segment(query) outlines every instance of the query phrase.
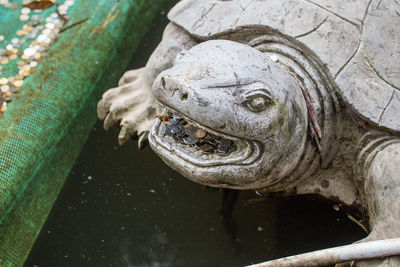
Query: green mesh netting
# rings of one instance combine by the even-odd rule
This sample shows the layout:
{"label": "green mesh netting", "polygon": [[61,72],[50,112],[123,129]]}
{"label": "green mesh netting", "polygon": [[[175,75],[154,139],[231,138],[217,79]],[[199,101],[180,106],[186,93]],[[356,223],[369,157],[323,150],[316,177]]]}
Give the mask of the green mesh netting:
{"label": "green mesh netting", "polygon": [[[40,63],[36,72],[27,78],[16,97],[8,106],[3,118],[0,118],[0,266],[22,266],[80,150],[96,119],[96,104],[105,89],[115,86],[136,46],[163,0],[77,0],[69,12],[70,20],[66,26],[86,18],[87,21],[63,32],[58,40],[51,47],[46,56]],[[4,35],[6,40],[11,40],[24,22],[19,19],[22,1],[9,1],[20,6],[14,10],[0,6],[0,35]],[[17,70],[11,63],[8,68],[4,67],[0,77],[7,77]],[[64,2],[57,0],[56,4]]]}

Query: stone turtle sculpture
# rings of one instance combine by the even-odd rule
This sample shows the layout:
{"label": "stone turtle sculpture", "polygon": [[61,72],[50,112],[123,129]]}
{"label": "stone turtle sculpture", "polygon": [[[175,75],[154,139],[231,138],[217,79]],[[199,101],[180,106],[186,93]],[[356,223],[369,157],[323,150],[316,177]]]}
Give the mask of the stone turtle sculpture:
{"label": "stone turtle sculpture", "polygon": [[[380,0],[339,1],[327,0],[254,0],[208,1],[182,0],[169,13],[170,24],[166,27],[162,40],[144,68],[127,72],[121,79],[118,87],[107,91],[98,105],[98,114],[106,129],[119,123],[121,129],[119,140],[121,145],[132,137],[139,137],[139,149],[149,137],[152,149],[171,167],[192,181],[213,187],[256,190],[263,194],[278,192],[283,195],[306,194],[317,194],[356,209],[366,216],[370,233],[364,241],[400,237],[400,119],[397,115],[400,111],[400,8],[398,1]],[[400,256],[371,261],[358,261],[357,266],[400,266]],[[208,136],[196,135],[197,129],[204,131]],[[154,117],[163,110],[163,114],[154,123]]]}

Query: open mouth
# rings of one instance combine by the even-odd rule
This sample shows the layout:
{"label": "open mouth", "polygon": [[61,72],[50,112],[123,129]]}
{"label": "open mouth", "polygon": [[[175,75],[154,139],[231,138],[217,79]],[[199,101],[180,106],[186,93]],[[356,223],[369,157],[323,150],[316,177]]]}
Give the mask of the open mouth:
{"label": "open mouth", "polygon": [[220,156],[227,156],[237,149],[236,144],[233,140],[223,138],[209,133],[205,130],[197,127],[191,124],[181,117],[169,111],[165,114],[157,116],[165,125],[164,135],[170,136],[177,142],[181,144],[185,144],[189,146],[193,147],[199,150],[205,154],[212,154],[216,153]]}
{"label": "open mouth", "polygon": [[159,118],[153,126],[149,139],[152,146],[156,151],[166,158],[170,159],[175,156],[197,166],[204,167],[226,165],[248,165],[255,162],[261,156],[261,145],[255,141],[251,141],[217,132],[196,122],[174,110],[169,108],[164,110],[162,114],[157,117]]}

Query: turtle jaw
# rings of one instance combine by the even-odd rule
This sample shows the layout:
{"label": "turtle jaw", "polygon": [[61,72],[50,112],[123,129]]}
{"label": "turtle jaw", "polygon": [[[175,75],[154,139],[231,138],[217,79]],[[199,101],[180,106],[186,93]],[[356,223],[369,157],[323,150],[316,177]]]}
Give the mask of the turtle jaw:
{"label": "turtle jaw", "polygon": [[[165,130],[165,126],[160,119],[156,121],[152,128],[150,136],[150,143],[156,152],[167,152],[168,156],[174,155],[198,167],[206,167],[226,165],[248,165],[253,163],[261,156],[261,146],[258,142],[247,140],[233,136],[228,135],[215,131],[188,118],[176,111],[172,110],[174,114],[178,115],[185,119],[186,121],[200,129],[219,137],[229,139],[234,141],[237,147],[229,156],[221,156],[217,154],[204,154],[203,152],[185,144],[181,144],[177,142],[171,137],[164,134]],[[165,109],[163,113],[167,113]]]}
{"label": "turtle jaw", "polygon": [[[238,182],[233,182],[239,178],[242,183],[246,181],[247,176],[259,166],[263,150],[263,145],[259,142],[248,140],[217,132],[188,118],[179,112],[169,108],[167,109],[183,118],[192,125],[209,133],[215,136],[233,140],[237,148],[227,156],[222,156],[214,153],[210,154],[205,154],[201,151],[189,145],[179,143],[170,136],[165,135],[165,125],[161,120],[157,120],[153,126],[149,136],[149,142],[153,150],[171,167],[193,181],[212,186],[220,187],[223,186],[234,187],[238,186]],[[243,169],[249,169],[249,171],[243,171]],[[232,177],[236,175],[241,177]]]}

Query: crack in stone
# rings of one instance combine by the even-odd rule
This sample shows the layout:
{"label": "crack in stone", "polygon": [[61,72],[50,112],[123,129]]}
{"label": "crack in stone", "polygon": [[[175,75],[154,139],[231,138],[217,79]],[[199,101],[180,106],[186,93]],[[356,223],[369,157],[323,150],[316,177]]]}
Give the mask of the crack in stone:
{"label": "crack in stone", "polygon": [[294,38],[298,38],[303,37],[312,33],[320,28],[322,24],[324,24],[327,20],[329,16],[328,15],[325,19],[314,28],[311,30],[305,33],[301,34],[300,34],[294,37]]}
{"label": "crack in stone", "polygon": [[391,87],[399,91],[400,91],[400,88],[396,86],[389,81],[386,80],[375,68],[372,63],[369,59],[365,51],[365,49],[363,49],[363,55],[367,63],[373,72],[385,83]]}
{"label": "crack in stone", "polygon": [[238,17],[233,24],[232,28],[234,28],[232,29],[236,28],[236,26],[240,18],[246,10],[254,0],[252,0],[244,7],[241,6],[242,10]]}
{"label": "crack in stone", "polygon": [[330,10],[319,4],[315,3],[310,0],[302,0],[304,1],[319,7],[341,19],[351,24],[359,29],[360,29],[360,25],[359,25],[356,23],[336,13]]}
{"label": "crack in stone", "polygon": [[376,8],[377,9],[379,9],[379,7],[383,0],[380,0]]}
{"label": "crack in stone", "polygon": [[361,27],[360,36],[359,42],[357,48],[353,54],[352,55],[338,71],[335,75],[334,80],[336,80],[336,79],[339,75],[347,66],[352,60],[355,56],[360,50],[362,46],[362,37],[364,25],[364,23],[368,14],[368,11],[370,6],[372,2],[372,0],[370,0],[368,4],[364,13],[363,19]]}
{"label": "crack in stone", "polygon": [[335,81],[340,74],[348,65],[359,51],[360,51],[362,43],[362,38],[360,37],[357,49],[355,51],[352,55],[338,71],[335,75],[334,78]]}
{"label": "crack in stone", "polygon": [[207,16],[208,13],[211,12],[211,11],[217,3],[213,3],[210,8],[206,11],[202,13],[201,17],[194,23],[192,27],[193,31],[194,31],[199,27],[202,25],[200,24],[201,25],[197,25],[203,20],[205,16]]}
{"label": "crack in stone", "polygon": [[381,123],[383,116],[390,104],[394,98],[395,93],[394,89],[391,97],[386,106],[383,110],[379,118],[378,123]]}
{"label": "crack in stone", "polygon": [[372,2],[372,0],[370,0],[367,6],[364,14],[363,19],[362,28],[363,26],[365,21],[368,14],[369,9]]}

